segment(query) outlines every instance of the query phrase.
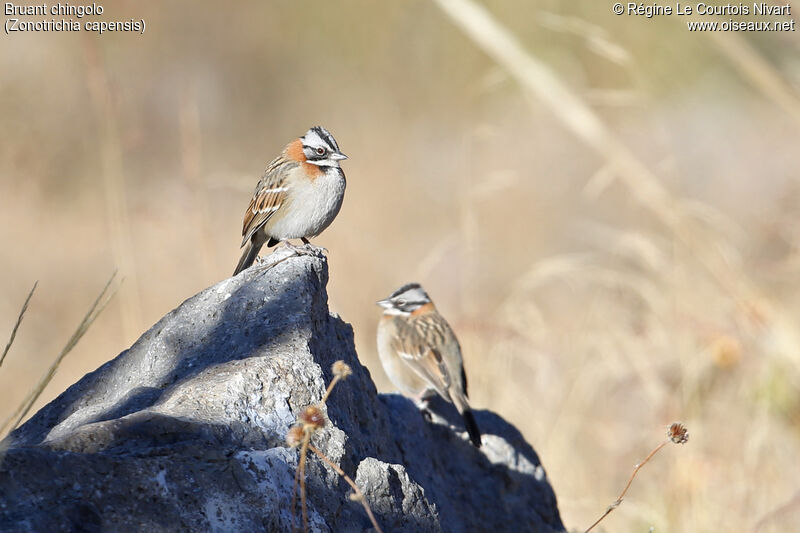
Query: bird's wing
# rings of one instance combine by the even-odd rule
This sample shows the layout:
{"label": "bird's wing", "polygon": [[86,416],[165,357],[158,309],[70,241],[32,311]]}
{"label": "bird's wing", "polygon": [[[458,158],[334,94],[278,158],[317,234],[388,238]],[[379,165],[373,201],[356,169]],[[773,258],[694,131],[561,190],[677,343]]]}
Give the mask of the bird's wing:
{"label": "bird's wing", "polygon": [[289,173],[299,163],[280,157],[272,161],[267,167],[262,177],[259,181],[244,216],[242,233],[243,239],[241,246],[245,245],[257,231],[261,229],[264,225],[285,202],[288,187],[286,178]]}
{"label": "bird's wing", "polygon": [[437,313],[430,313],[416,317],[411,317],[409,321],[401,321],[400,330],[394,342],[394,348],[405,363],[409,366],[445,399],[450,399],[448,390],[452,382],[451,376],[447,365],[444,359],[444,350],[451,348],[446,341],[452,333],[446,321]]}

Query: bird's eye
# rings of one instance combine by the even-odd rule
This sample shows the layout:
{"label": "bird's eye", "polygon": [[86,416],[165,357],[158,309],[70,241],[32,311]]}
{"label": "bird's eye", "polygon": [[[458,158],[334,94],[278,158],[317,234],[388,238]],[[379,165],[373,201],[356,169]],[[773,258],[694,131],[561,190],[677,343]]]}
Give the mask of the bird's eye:
{"label": "bird's eye", "polygon": [[325,150],[323,147],[319,147],[317,148],[316,149],[316,153],[321,156],[325,154]]}
{"label": "bird's eye", "polygon": [[396,302],[396,304],[400,306],[404,306],[407,303],[405,299],[397,299]]}

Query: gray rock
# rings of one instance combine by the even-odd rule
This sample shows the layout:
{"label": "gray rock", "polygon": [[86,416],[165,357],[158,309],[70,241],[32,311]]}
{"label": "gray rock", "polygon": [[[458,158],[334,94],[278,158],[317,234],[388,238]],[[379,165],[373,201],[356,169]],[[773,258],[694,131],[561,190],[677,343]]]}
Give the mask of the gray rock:
{"label": "gray rock", "polygon": [[[537,456],[515,428],[490,411],[474,413],[484,435],[484,446],[478,451],[468,441],[454,409],[444,402],[433,402],[434,420],[426,421],[411,401],[397,395],[378,395],[368,370],[357,361],[351,327],[327,310],[327,264],[322,256],[296,256],[279,249],[262,263],[199,293],[165,316],[122,354],[81,379],[9,436],[3,443],[8,449],[0,468],[0,531],[287,531],[301,520],[291,510],[294,472],[298,462],[298,450],[285,447],[285,434],[303,408],[319,402],[331,378],[331,364],[341,358],[353,368],[353,375],[335,387],[325,409],[330,422],[311,441],[356,481],[385,531],[517,531],[550,532],[563,530],[554,495]],[[350,487],[327,465],[310,453],[306,480],[311,531],[352,532],[369,530],[371,526],[362,505],[349,499]]]}

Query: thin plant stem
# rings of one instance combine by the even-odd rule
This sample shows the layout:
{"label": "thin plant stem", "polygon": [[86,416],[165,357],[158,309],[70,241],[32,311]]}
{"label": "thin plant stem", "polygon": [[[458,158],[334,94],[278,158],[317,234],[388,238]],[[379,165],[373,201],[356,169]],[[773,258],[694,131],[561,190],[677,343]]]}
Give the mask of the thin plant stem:
{"label": "thin plant stem", "polygon": [[308,533],[309,529],[306,500],[305,484],[304,482],[305,476],[305,466],[308,447],[310,446],[310,434],[307,435],[303,442],[299,464],[300,478],[300,490],[301,508],[304,531]]}
{"label": "thin plant stem", "polygon": [[636,465],[624,488],[614,503],[608,506],[603,515],[599,518],[590,526],[584,532],[588,533],[604,519],[609,514],[621,504],[637,473],[654,455],[670,442],[669,440],[665,440],[652,450],[643,461]]}
{"label": "thin plant stem", "polygon": [[365,510],[371,522],[378,533],[382,533],[382,530],[378,524],[368,504],[364,495],[352,479],[337,465],[331,461],[328,457],[315,447],[309,443],[308,448],[316,454],[325,462],[330,466],[351,486]]}
{"label": "thin plant stem", "polygon": [[2,366],[3,362],[13,343],[18,329],[34,292],[38,285],[38,281],[36,281],[27,296],[15,323],[8,342],[0,358],[0,366]]}
{"label": "thin plant stem", "polygon": [[97,152],[102,169],[102,188],[105,198],[105,212],[109,246],[115,263],[128,281],[126,289],[119,306],[125,338],[134,340],[141,331],[142,319],[141,293],[134,250],[132,228],[136,227],[131,220],[125,173],[124,152],[119,126],[120,114],[112,88],[111,75],[100,42],[87,36],[83,40],[84,50],[86,86],[97,126],[96,140]]}
{"label": "thin plant stem", "polygon": [[321,405],[326,403],[328,398],[334,387],[338,382],[341,378],[341,376],[337,375],[336,374],[327,388],[325,393],[321,401]]}
{"label": "thin plant stem", "polygon": [[[318,406],[308,406],[299,417],[297,425],[292,428],[287,436],[287,441],[292,447],[300,445],[300,456],[294,479],[291,508],[291,521],[292,533],[296,531],[294,516],[296,505],[298,481],[300,486],[301,507],[304,531],[308,532],[309,528],[306,499],[305,482],[305,466],[309,447],[339,472],[351,485],[355,486],[347,476],[318,450],[310,444],[310,439],[314,433],[325,425],[325,417],[322,410],[329,396],[336,385],[340,380],[344,379],[352,373],[351,368],[342,361],[337,361],[331,366],[334,376]],[[367,511],[377,530],[381,531],[367,506]],[[302,436],[293,436],[292,432],[302,428]],[[363,502],[363,495],[356,489],[361,496]],[[275,263],[276,264],[285,259],[284,258]]]}
{"label": "thin plant stem", "polygon": [[295,520],[295,514],[297,495],[297,490],[299,482],[300,467],[298,462],[298,466],[295,470],[294,480],[292,494],[292,498],[290,510],[291,522],[291,527],[292,533],[296,533]]}
{"label": "thin plant stem", "polygon": [[295,472],[292,496],[291,511],[291,525],[293,533],[296,531],[294,520],[294,515],[296,507],[298,482],[300,486],[301,505],[303,516],[304,531],[308,532],[308,527],[305,500],[305,489],[304,478],[305,462],[310,439],[310,432],[305,430],[300,452],[300,457],[297,468]]}

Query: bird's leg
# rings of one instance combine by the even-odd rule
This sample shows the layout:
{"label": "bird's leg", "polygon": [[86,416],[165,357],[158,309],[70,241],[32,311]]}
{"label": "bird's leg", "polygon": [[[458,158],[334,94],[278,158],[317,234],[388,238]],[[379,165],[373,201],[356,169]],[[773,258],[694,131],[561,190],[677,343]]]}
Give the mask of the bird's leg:
{"label": "bird's leg", "polygon": [[288,240],[281,241],[283,245],[292,251],[296,255],[301,255],[316,256],[320,255],[322,249],[316,247],[310,244],[308,240],[305,237],[301,238],[304,243],[303,246],[294,245]]}
{"label": "bird's leg", "polygon": [[323,247],[318,247],[314,245],[305,237],[301,237],[301,241],[304,243],[304,247],[315,255],[323,254],[327,254],[328,250]]}
{"label": "bird's leg", "polygon": [[291,251],[297,252],[301,247],[294,244],[289,240],[287,239],[281,241],[281,244],[288,249],[293,250]]}

